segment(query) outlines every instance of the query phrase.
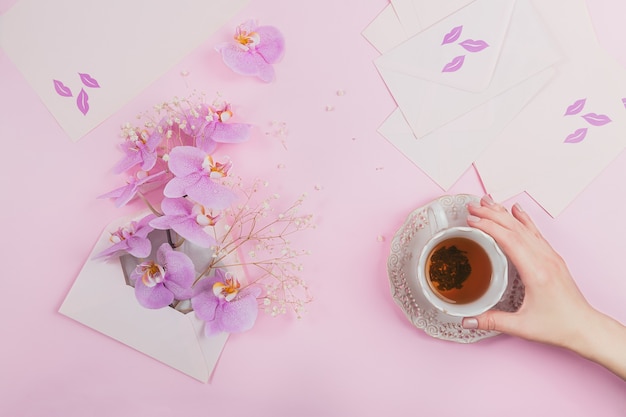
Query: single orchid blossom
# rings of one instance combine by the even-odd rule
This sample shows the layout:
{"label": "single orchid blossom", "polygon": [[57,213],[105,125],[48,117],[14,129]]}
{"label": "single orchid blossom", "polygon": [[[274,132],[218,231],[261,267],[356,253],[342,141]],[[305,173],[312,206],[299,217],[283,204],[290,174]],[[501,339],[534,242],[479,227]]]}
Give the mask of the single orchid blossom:
{"label": "single orchid blossom", "polygon": [[265,82],[271,82],[275,77],[275,72],[272,64],[278,63],[284,54],[285,44],[283,36],[279,30],[272,26],[258,26],[254,20],[248,20],[236,28],[235,37],[234,35],[235,42],[218,45],[216,48],[221,55],[224,62],[230,69],[239,74],[255,76]]}
{"label": "single orchid blossom", "polygon": [[250,136],[251,125],[240,123],[225,123],[233,117],[233,113],[230,104],[223,102],[217,102],[212,106],[203,105],[186,112],[187,119],[182,128],[184,133],[195,138],[195,146],[207,153],[213,152],[219,143],[240,143],[248,140]]}
{"label": "single orchid blossom", "polygon": [[114,198],[116,207],[120,207],[125,205],[135,197],[141,186],[164,180],[164,176],[167,172],[163,170],[153,174],[145,171],[139,170],[135,174],[127,179],[127,185],[118,188],[100,196],[97,198]]}
{"label": "single orchid blossom", "polygon": [[130,281],[134,284],[136,298],[142,306],[151,309],[158,309],[168,306],[175,300],[182,300],[189,299],[192,294],[192,287],[195,277],[194,265],[190,258],[182,252],[175,251],[165,242],[159,248],[156,255],[156,262],[151,260],[139,264],[130,275]]}
{"label": "single orchid blossom", "polygon": [[201,247],[208,248],[216,244],[213,229],[220,215],[214,215],[212,211],[197,203],[195,203],[186,198],[165,198],[160,206],[165,215],[153,219],[150,223],[150,226],[160,230],[172,229],[182,237]]}
{"label": "single orchid blossom", "polygon": [[258,315],[258,305],[257,298],[261,292],[261,288],[254,286],[241,288],[240,282],[229,273],[218,268],[213,277],[203,279],[195,285],[194,294],[191,299],[192,306],[197,317],[205,322],[205,335],[210,336],[224,332],[229,333],[243,332],[252,328]]}
{"label": "single orchid blossom", "polygon": [[114,172],[119,173],[123,172],[139,164],[142,171],[150,171],[155,165],[158,158],[156,150],[163,138],[163,126],[166,126],[166,121],[162,120],[159,125],[160,128],[154,129],[151,134],[146,130],[139,131],[135,130],[129,130],[126,140],[121,146],[126,156],[114,166]]}
{"label": "single orchid blossom", "polygon": [[174,177],[166,185],[163,192],[166,197],[176,198],[188,195],[191,199],[210,209],[221,210],[231,205],[235,199],[236,195],[232,190],[216,182],[214,178],[227,175],[230,165],[223,164],[218,167],[210,155],[200,149],[190,146],[177,146],[169,154],[168,166]]}
{"label": "single orchid blossom", "polygon": [[148,224],[157,216],[150,214],[138,221],[133,221],[128,225],[117,230],[111,233],[110,240],[113,245],[94,256],[94,259],[108,258],[120,254],[127,253],[138,258],[144,258],[150,255],[152,248],[151,242],[146,236],[155,229]]}

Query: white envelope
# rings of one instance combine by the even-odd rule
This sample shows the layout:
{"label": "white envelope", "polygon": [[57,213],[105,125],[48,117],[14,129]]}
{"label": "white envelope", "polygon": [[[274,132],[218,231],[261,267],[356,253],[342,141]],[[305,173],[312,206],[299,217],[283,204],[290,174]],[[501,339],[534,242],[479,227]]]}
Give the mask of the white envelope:
{"label": "white envelope", "polygon": [[72,140],[77,140],[101,123],[196,48],[240,10],[250,0],[180,0],[175,3],[160,1],[128,0],[111,0],[99,2],[79,0],[18,0],[0,19],[0,45]]}
{"label": "white envelope", "polygon": [[416,34],[467,5],[476,0],[439,0],[435,1],[429,0],[390,0],[391,4],[397,15],[405,31],[410,35]]}
{"label": "white envelope", "polygon": [[536,96],[511,122],[475,162],[485,189],[498,200],[505,200],[523,191],[527,191],[552,217],[560,214],[568,205],[626,146],[626,70],[599,47],[584,0],[539,1],[535,0],[534,4],[543,21],[547,24],[564,54],[564,59],[556,65],[557,77]]}
{"label": "white envelope", "polygon": [[439,22],[376,59],[375,64],[416,137],[422,138],[553,65],[560,59],[559,51],[531,4],[529,0],[477,0]]}
{"label": "white envelope", "polygon": [[388,4],[380,13],[361,33],[381,54],[398,45],[409,37],[401,24],[397,15],[392,6]]}
{"label": "white envelope", "polygon": [[554,69],[548,68],[493,99],[420,139],[416,138],[400,110],[396,109],[388,119],[377,130],[443,189],[448,190],[464,173],[502,131],[506,125],[554,76]]}
{"label": "white envelope", "polygon": [[184,314],[171,308],[152,310],[140,306],[135,297],[133,288],[126,284],[119,260],[92,260],[93,256],[109,246],[109,233],[130,221],[130,217],[113,223],[107,227],[98,240],[88,260],[84,265],[71,289],[59,310],[63,314],[79,322],[119,341],[180,371],[202,382],[208,382],[228,337],[225,333],[210,338],[204,335],[204,323],[195,317],[193,312]]}
{"label": "white envelope", "polygon": [[534,98],[532,104],[523,109],[506,127],[475,162],[482,181],[488,191],[496,200],[505,200],[523,191],[527,192],[554,218],[626,147],[626,114],[624,101],[626,97],[626,70],[599,49],[580,60],[575,60],[566,65],[559,66],[559,76]]}

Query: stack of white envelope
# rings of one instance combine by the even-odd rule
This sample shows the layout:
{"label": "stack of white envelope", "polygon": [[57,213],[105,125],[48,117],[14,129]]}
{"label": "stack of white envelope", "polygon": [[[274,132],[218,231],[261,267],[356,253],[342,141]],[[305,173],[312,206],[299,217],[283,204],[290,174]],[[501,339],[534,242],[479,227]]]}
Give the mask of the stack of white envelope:
{"label": "stack of white envelope", "polygon": [[449,189],[473,163],[487,191],[497,200],[505,200],[526,191],[553,216],[557,215],[626,147],[626,70],[603,51],[597,42],[584,0],[393,0],[362,33],[383,54],[374,62],[398,106],[378,131],[444,189]]}

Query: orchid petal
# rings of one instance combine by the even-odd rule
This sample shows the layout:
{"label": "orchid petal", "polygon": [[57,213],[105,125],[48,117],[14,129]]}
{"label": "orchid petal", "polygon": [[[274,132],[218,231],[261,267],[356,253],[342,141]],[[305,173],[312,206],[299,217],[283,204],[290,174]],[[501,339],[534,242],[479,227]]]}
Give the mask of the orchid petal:
{"label": "orchid petal", "polygon": [[215,123],[214,131],[211,139],[216,142],[223,143],[240,143],[248,140],[250,135],[251,124],[231,123],[227,124],[223,123]]}
{"label": "orchid petal", "polygon": [[127,252],[131,255],[138,258],[145,258],[149,256],[152,250],[151,242],[146,238],[142,238],[137,236],[133,236],[127,240],[128,247]]}
{"label": "orchid petal", "polygon": [[202,165],[206,157],[206,153],[196,147],[190,146],[177,146],[170,152],[169,156],[168,167],[173,174],[178,177],[184,177],[189,175],[202,169]]}
{"label": "orchid petal", "polygon": [[186,216],[165,215],[154,219],[150,224],[154,229],[162,230],[173,229],[175,225],[182,222],[186,220]]}
{"label": "orchid petal", "polygon": [[143,161],[141,168],[144,171],[148,171],[154,167],[157,161],[157,157],[156,152],[150,151],[146,149],[142,149],[140,153]]}
{"label": "orchid petal", "polygon": [[273,64],[279,61],[283,57],[285,48],[285,41],[281,32],[276,28],[272,26],[261,26],[253,30],[260,36],[261,42],[256,46],[256,50],[268,64]]}
{"label": "orchid petal", "polygon": [[[240,297],[230,302],[221,302],[216,312],[217,318],[214,320],[219,323],[218,328],[225,332],[232,333],[244,332],[253,327],[258,315],[258,302],[254,296],[248,295],[249,296]],[[210,331],[216,330],[211,326]],[[205,325],[205,332],[207,330]]]}
{"label": "orchid petal", "polygon": [[[157,253],[157,259],[159,264],[166,265],[165,286],[172,291],[177,299],[185,298],[189,298],[191,294],[189,292],[194,281],[195,275],[195,270],[193,262],[185,253],[174,251],[167,243],[162,244]],[[185,296],[181,294],[189,294]]]}
{"label": "orchid petal", "polygon": [[137,193],[138,189],[137,183],[132,183],[123,188],[122,191],[118,197],[115,202],[115,206],[119,208],[123,206],[133,199]]}
{"label": "orchid petal", "polygon": [[171,227],[174,231],[184,238],[197,245],[204,248],[209,248],[217,243],[216,242],[215,238],[204,231],[203,227],[201,226],[193,219],[188,218],[180,222],[172,224]]}
{"label": "orchid petal", "polygon": [[167,289],[163,283],[159,283],[153,287],[147,287],[140,278],[135,280],[135,295],[140,304],[141,305],[146,308],[153,309],[157,309],[165,307],[171,304],[174,300],[174,295],[171,291]]}
{"label": "orchid petal", "polygon": [[223,46],[218,49],[224,62],[230,69],[239,74],[244,75],[252,75],[256,76],[265,82],[271,82],[274,78],[274,70],[272,66],[266,62],[263,56],[253,50],[247,51],[243,51],[235,45],[228,44]]}
{"label": "orchid petal", "polygon": [[125,240],[120,242],[116,243],[104,250],[95,255],[92,259],[100,259],[112,257],[122,252],[126,252],[128,248],[128,242]]}
{"label": "orchid petal", "polygon": [[166,185],[162,193],[167,197],[172,198],[177,198],[185,196],[187,193],[187,189],[191,188],[201,180],[202,176],[200,173],[196,173],[185,177],[175,177],[170,180]]}
{"label": "orchid petal", "polygon": [[142,163],[142,155],[138,152],[129,153],[113,167],[114,173],[118,174],[123,172],[129,169],[138,164]]}
{"label": "orchid petal", "polygon": [[219,300],[212,292],[212,286],[219,278],[217,277],[207,278],[200,281],[195,286],[194,290],[195,294],[191,299],[191,303],[197,317],[204,321],[211,321],[215,319],[216,310],[219,304]]}
{"label": "orchid petal", "polygon": [[[155,214],[151,213],[145,216],[138,221],[136,223],[136,230],[135,234],[138,235],[146,228],[150,231],[149,224],[156,216]],[[146,233],[147,234],[142,236],[144,237],[148,234]]]}
{"label": "orchid petal", "polygon": [[198,129],[198,133],[195,138],[195,143],[197,147],[207,154],[212,153],[215,148],[217,144],[212,139],[217,123],[218,122],[206,122]]}
{"label": "orchid petal", "polygon": [[191,212],[193,205],[193,203],[187,199],[183,198],[164,198],[161,207],[164,213],[168,215],[179,215],[188,216]]}
{"label": "orchid petal", "polygon": [[97,199],[114,198],[119,198],[123,193],[125,189],[131,185],[132,184],[128,184],[128,185],[121,187],[115,189],[104,194],[98,196]]}
{"label": "orchid petal", "polygon": [[226,208],[232,204],[236,197],[235,193],[230,189],[215,182],[208,177],[201,177],[197,183],[191,187],[187,187],[186,191],[189,197],[208,208],[220,210]]}

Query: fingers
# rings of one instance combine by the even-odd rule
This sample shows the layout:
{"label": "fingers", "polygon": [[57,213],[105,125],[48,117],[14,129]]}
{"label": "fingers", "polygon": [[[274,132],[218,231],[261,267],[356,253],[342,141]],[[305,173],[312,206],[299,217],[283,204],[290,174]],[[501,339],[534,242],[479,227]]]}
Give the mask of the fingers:
{"label": "fingers", "polygon": [[467,221],[469,225],[478,229],[493,237],[505,253],[515,265],[525,265],[536,240],[540,237],[539,233],[527,214],[522,211],[520,206],[513,207],[511,215],[502,205],[495,203],[488,197],[483,197],[479,206],[470,204],[467,208],[470,215]]}
{"label": "fingers", "polygon": [[543,240],[541,233],[529,216],[521,207],[518,203],[514,204],[510,213],[500,204],[494,202],[490,196],[486,195],[480,200],[480,204],[470,204],[467,208],[470,215],[467,223],[474,227],[478,228],[491,235],[496,239],[505,239],[507,232],[499,229],[504,229],[516,233],[524,233],[529,232],[536,237]]}
{"label": "fingers", "polygon": [[522,208],[518,203],[515,203],[512,208],[512,213],[515,218],[529,230],[537,236],[541,238],[541,233],[534,223],[530,217]]}
{"label": "fingers", "polygon": [[462,327],[466,329],[475,329],[489,331],[497,331],[505,333],[509,333],[514,332],[516,327],[515,324],[517,317],[515,313],[511,313],[495,310],[490,310],[476,317],[467,317],[462,319]]}
{"label": "fingers", "polygon": [[467,207],[470,214],[472,214],[482,219],[487,219],[499,225],[508,229],[514,228],[517,222],[504,206],[493,201],[489,195],[485,195],[481,199],[479,204],[471,204]]}

